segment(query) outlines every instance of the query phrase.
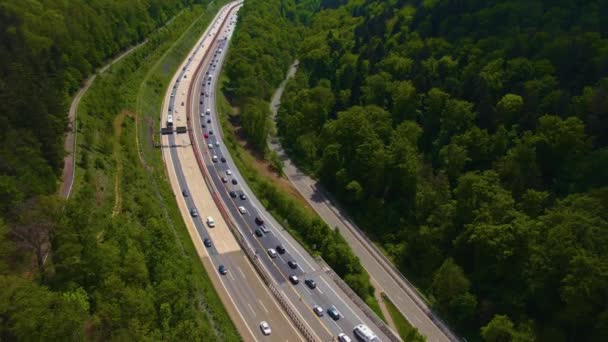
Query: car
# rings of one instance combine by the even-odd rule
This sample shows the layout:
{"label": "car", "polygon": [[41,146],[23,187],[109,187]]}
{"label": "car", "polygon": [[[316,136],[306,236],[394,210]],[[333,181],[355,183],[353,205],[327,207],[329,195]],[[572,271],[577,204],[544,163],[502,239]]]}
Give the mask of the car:
{"label": "car", "polygon": [[239,198],[242,200],[246,200],[247,198],[246,194],[243,193],[239,195]]}
{"label": "car", "polygon": [[234,191],[230,191],[229,194],[231,198],[235,198],[237,197],[237,193]]}
{"label": "car", "polygon": [[219,147],[220,145],[219,141],[216,141],[215,144],[216,147]]}
{"label": "car", "polygon": [[[206,125],[205,124],[201,124],[202,129],[203,128],[206,128]],[[204,137],[206,138],[209,136]],[[206,134],[205,133],[205,135],[206,135]]]}
{"label": "car", "polygon": [[262,231],[258,229],[255,230],[255,235],[259,237],[262,237],[263,235]]}
{"label": "car", "polygon": [[184,189],[183,188],[182,193],[184,197],[188,197],[189,195],[189,193],[187,189]]}
{"label": "car", "polygon": [[340,319],[341,315],[339,311],[334,307],[336,306],[332,306],[326,310],[328,315],[335,321]]}
{"label": "car", "polygon": [[230,176],[231,174],[232,176],[232,174],[231,170],[227,169],[229,170],[226,170],[226,174]]}
{"label": "car", "polygon": [[317,286],[316,282],[312,279],[307,279],[306,278],[305,283],[310,289],[315,289]]}
{"label": "car", "polygon": [[285,248],[281,245],[277,245],[276,248],[277,252],[280,254],[284,254],[286,252]]}
{"label": "car", "polygon": [[184,106],[184,102],[182,100],[181,105],[182,106]]}
{"label": "car", "polygon": [[245,214],[247,213],[247,209],[245,207],[241,206],[239,206],[238,209],[241,214]]}
{"label": "car", "polygon": [[209,97],[209,93],[207,91],[205,94],[206,97]]}
{"label": "car", "polygon": [[231,181],[232,184],[235,185],[238,183],[237,179],[233,178]]}
{"label": "car", "polygon": [[225,177],[221,177],[221,181],[224,183],[227,183],[227,178]]}
{"label": "car", "polygon": [[297,269],[298,267],[298,266],[297,262],[291,260],[290,259],[287,263],[290,268],[293,269]]}
{"label": "car", "polygon": [[209,123],[210,125],[211,122],[210,118],[209,120],[208,118],[207,123]]}
{"label": "car", "polygon": [[213,144],[208,144],[208,148],[211,149],[213,149]]}
{"label": "car", "polygon": [[212,245],[211,240],[209,238],[205,238],[204,241],[204,245],[207,247],[211,247]]}
{"label": "car", "polygon": [[218,157],[215,155],[212,156],[212,161],[215,162],[219,161],[218,160]]}
{"label": "car", "polygon": [[258,216],[255,217],[255,222],[256,224],[261,226],[262,225],[264,224],[264,221]]}
{"label": "car", "polygon": [[350,342],[353,340],[345,334],[344,333],[340,333],[338,336],[338,341],[341,342]]}
{"label": "car", "polygon": [[190,211],[191,216],[194,217],[198,217],[199,213],[198,215],[198,210],[195,208],[191,208]]}
{"label": "car", "polygon": [[261,225],[260,228],[262,231],[263,232],[266,234],[270,232],[270,231],[265,225]]}
{"label": "car", "polygon": [[228,272],[227,268],[223,265],[220,265],[218,269],[219,273],[222,275],[226,275]]}
{"label": "car", "polygon": [[272,258],[276,258],[278,254],[277,254],[276,250],[272,249],[274,248],[269,248],[267,251],[269,256]]}
{"label": "car", "polygon": [[265,336],[267,336],[271,334],[271,329],[269,325],[266,321],[262,321],[261,323],[260,321],[260,328],[262,332]]}
{"label": "car", "polygon": [[206,139],[209,137],[207,133],[205,133],[204,136],[205,140]]}
{"label": "car", "polygon": [[214,217],[209,216],[206,221],[208,226],[211,228],[215,227],[215,222],[213,218]]}
{"label": "car", "polygon": [[324,315],[324,313],[323,308],[317,305],[316,304],[313,308],[313,312],[314,311],[316,315],[320,317]]}
{"label": "car", "polygon": [[289,278],[290,282],[294,285],[297,285],[299,282],[299,278],[295,275],[290,275]]}
{"label": "car", "polygon": [[210,115],[211,111],[210,107],[209,109],[208,107],[206,110],[206,115]]}
{"label": "car", "polygon": [[213,135],[213,131],[210,130],[208,133],[209,135]]}
{"label": "car", "polygon": [[225,164],[226,160],[224,157],[223,157],[221,157],[221,162],[224,162]]}

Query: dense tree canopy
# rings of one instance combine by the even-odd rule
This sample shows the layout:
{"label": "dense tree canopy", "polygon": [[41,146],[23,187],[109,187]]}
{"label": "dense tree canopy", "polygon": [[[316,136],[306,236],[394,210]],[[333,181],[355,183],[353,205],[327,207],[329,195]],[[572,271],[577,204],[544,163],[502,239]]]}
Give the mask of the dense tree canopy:
{"label": "dense tree canopy", "polygon": [[286,88],[278,118],[278,130],[284,145],[301,167],[315,175],[350,209],[361,226],[391,254],[401,270],[425,290],[438,310],[465,334],[490,341],[533,340],[605,340],[606,336],[608,254],[605,247],[608,236],[608,21],[604,20],[608,5],[605,1],[461,1],[353,0],[349,1],[320,1],[320,10],[311,16],[299,47],[300,70]]}

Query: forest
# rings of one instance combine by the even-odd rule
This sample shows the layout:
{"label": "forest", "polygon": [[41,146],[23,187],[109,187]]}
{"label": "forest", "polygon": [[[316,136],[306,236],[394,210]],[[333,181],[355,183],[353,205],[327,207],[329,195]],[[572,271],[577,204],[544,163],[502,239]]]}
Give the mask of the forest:
{"label": "forest", "polygon": [[[174,44],[180,49],[174,60],[180,62],[222,3],[206,8],[189,0],[104,1],[4,0],[0,2],[0,119],[3,125],[0,153],[0,290],[0,340],[202,340],[206,338],[225,341],[240,340],[202,267],[192,252],[189,238],[180,236],[182,222],[167,184],[153,186],[158,180],[141,164],[135,139],[134,102],[143,77],[156,61]],[[78,118],[79,135],[76,179],[72,195],[67,202],[56,195],[63,159],[63,144],[70,98],[84,79],[115,55],[145,38],[148,42],[97,79],[82,100]],[[190,28],[191,34],[178,46],[176,42]],[[172,199],[173,207],[165,202]]]}
{"label": "forest", "polygon": [[[278,136],[300,168],[319,179],[347,207],[360,226],[377,242],[403,273],[421,289],[434,307],[460,334],[470,340],[501,341],[600,341],[608,339],[608,196],[608,36],[608,3],[603,1],[543,0],[479,1],[335,0],[306,2],[275,1],[283,16],[293,23],[292,43],[282,48],[295,49],[300,66],[295,78],[288,83],[278,115]],[[248,34],[238,29],[231,49],[244,51],[243,56],[262,56],[227,65],[231,90],[245,90],[237,100],[267,101],[290,63],[273,39],[284,33],[283,22],[277,18],[253,39],[235,39]],[[252,144],[263,150],[266,136],[245,130]],[[240,23],[259,20],[252,13],[242,12]],[[260,109],[257,128],[271,119]],[[252,77],[237,78],[239,70],[251,70]]]}

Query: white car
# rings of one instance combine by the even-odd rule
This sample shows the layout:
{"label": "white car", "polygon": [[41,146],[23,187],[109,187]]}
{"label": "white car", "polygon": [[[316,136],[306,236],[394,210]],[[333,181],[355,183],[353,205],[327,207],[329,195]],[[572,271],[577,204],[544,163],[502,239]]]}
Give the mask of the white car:
{"label": "white car", "polygon": [[211,228],[215,227],[215,223],[213,218],[210,216],[208,217],[207,218],[207,225]]}
{"label": "white car", "polygon": [[216,141],[215,144],[216,147],[219,147],[220,144],[219,141]]}
{"label": "white car", "polygon": [[232,175],[232,174],[231,170],[226,170],[226,174],[228,175]]}
{"label": "white car", "polygon": [[208,148],[211,149],[213,149],[213,144],[209,143],[211,144],[208,144]]}
{"label": "white car", "polygon": [[218,157],[215,155],[212,156],[212,161],[215,162],[219,161],[218,160]]}
{"label": "white car", "polygon": [[277,253],[275,249],[271,248],[270,247],[267,251],[269,256],[272,258],[276,258],[277,257]]}
{"label": "white car", "polygon": [[247,213],[247,209],[243,206],[239,206],[238,209],[241,214],[245,214]]}
{"label": "white car", "polygon": [[269,325],[266,321],[262,321],[261,323],[260,321],[260,328],[263,334],[267,336],[271,334],[271,329]]}
{"label": "white car", "polygon": [[350,342],[352,341],[350,337],[349,337],[345,334],[344,333],[340,333],[338,336],[338,341],[343,342]]}

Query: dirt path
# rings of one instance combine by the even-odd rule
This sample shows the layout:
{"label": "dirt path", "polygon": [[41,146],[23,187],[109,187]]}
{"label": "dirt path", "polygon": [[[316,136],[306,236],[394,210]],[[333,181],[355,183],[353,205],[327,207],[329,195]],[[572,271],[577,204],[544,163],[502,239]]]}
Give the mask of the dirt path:
{"label": "dirt path", "polygon": [[114,132],[114,145],[113,154],[116,164],[115,180],[114,184],[115,198],[115,203],[113,208],[112,215],[113,216],[120,213],[122,208],[122,199],[120,191],[120,181],[122,177],[123,166],[122,161],[121,147],[120,142],[122,131],[122,126],[124,119],[128,116],[132,117],[134,115],[126,111],[122,111],[118,116],[116,116],[113,122]]}
{"label": "dirt path", "polygon": [[128,49],[100,69],[98,73],[90,76],[85,82],[82,88],[75,94],[68,113],[68,130],[65,141],[64,146],[66,153],[62,175],[61,182],[59,189],[59,195],[64,198],[69,198],[73,186],[75,174],[75,163],[74,152],[76,145],[77,130],[76,123],[76,117],[80,101],[83,96],[92,84],[98,74],[102,74],[111,66],[138,48],[148,42],[145,39],[144,41]]}

